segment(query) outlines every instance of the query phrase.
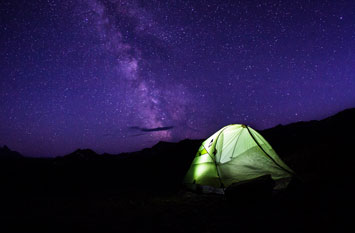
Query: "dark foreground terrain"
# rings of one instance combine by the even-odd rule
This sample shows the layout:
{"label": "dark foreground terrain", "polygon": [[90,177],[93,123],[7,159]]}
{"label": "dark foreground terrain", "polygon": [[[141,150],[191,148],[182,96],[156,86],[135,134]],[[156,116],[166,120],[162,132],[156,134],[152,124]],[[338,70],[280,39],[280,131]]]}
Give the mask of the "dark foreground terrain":
{"label": "dark foreground terrain", "polygon": [[354,186],[355,170],[354,134],[355,130],[355,109],[349,109],[321,121],[301,122],[284,126],[278,126],[261,132],[282,158],[298,175],[300,179],[290,184],[288,189],[282,192],[274,193],[272,197],[248,200],[243,199],[239,200],[227,199],[223,195],[198,194],[187,191],[181,186],[181,182],[202,140],[185,140],[178,143],[160,142],[152,148],[133,153],[114,155],[105,154],[99,155],[90,150],[78,150],[69,155],[52,159],[41,159],[27,158],[4,147],[0,149],[0,232],[221,232],[225,231],[242,232],[341,232],[350,231],[354,220],[354,211],[353,200],[355,196]]}

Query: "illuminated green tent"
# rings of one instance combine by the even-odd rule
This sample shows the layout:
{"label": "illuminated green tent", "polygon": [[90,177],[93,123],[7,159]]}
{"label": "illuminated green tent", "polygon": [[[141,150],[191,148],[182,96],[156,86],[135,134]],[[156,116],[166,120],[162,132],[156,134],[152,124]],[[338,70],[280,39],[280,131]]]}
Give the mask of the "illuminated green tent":
{"label": "illuminated green tent", "polygon": [[242,182],[266,175],[270,175],[275,182],[275,189],[285,188],[291,179],[294,173],[279,157],[266,140],[256,131],[248,126],[237,124],[233,124],[224,127],[203,142],[196,155],[184,179],[184,183],[191,188],[202,187],[226,188],[234,183]]}

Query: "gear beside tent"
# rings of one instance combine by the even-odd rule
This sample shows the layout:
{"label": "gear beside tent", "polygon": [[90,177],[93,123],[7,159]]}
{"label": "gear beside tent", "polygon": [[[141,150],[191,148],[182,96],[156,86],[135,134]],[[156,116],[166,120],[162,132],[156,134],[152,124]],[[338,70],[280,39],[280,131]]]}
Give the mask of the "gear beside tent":
{"label": "gear beside tent", "polygon": [[274,189],[279,189],[286,188],[294,173],[279,157],[267,141],[255,130],[247,126],[239,124],[232,124],[224,127],[203,142],[196,155],[185,177],[184,182],[187,186],[193,189],[199,189],[205,192],[218,192],[223,193],[223,190],[233,184],[246,182],[262,176],[269,175],[275,181],[275,185]]}

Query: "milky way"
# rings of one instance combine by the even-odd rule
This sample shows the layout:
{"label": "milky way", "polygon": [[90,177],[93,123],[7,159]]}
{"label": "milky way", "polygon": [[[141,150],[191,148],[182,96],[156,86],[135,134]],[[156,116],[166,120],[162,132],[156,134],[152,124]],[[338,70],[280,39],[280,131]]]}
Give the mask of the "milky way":
{"label": "milky way", "polygon": [[91,148],[98,152],[120,153],[149,147],[161,140],[178,141],[187,138],[205,138],[226,124],[243,123],[261,129],[296,121],[320,119],[343,109],[355,106],[355,2],[351,0],[335,1],[311,1],[305,0],[283,1],[207,1],[197,0],[193,1],[77,0],[36,0],[32,1],[16,0],[0,1],[0,135],[0,143],[29,156],[54,156],[66,154],[78,148]]}
{"label": "milky way", "polygon": [[[122,85],[124,89],[123,99],[118,101],[128,116],[131,117],[127,124],[137,124],[150,128],[163,127],[166,121],[173,121],[170,123],[176,123],[182,118],[186,117],[180,109],[182,106],[186,105],[185,101],[179,101],[175,98],[185,99],[181,95],[184,91],[172,80],[168,80],[167,86],[168,92],[174,92],[171,96],[162,88],[165,81],[163,77],[168,74],[160,74],[159,81],[164,83],[157,84],[157,74],[148,67],[150,60],[145,54],[151,52],[151,48],[145,44],[149,42],[153,49],[161,47],[159,44],[164,44],[163,34],[159,29],[158,25],[146,11],[133,1],[128,2],[124,1],[89,1],[87,21],[90,17],[90,19],[95,27],[107,55],[113,58],[108,63],[108,69],[113,69],[117,72],[114,76],[118,79],[123,79]],[[171,140],[171,131],[162,131],[149,136],[155,139],[160,139]],[[164,59],[159,56],[159,60]],[[122,92],[122,89],[117,90]]]}

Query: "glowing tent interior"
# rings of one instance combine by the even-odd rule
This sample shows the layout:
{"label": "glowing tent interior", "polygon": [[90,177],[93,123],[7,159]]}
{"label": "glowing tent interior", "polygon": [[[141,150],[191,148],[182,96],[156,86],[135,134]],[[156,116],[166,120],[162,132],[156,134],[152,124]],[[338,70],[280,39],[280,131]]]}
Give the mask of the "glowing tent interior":
{"label": "glowing tent interior", "polygon": [[255,130],[245,125],[237,124],[233,124],[224,127],[215,133],[202,143],[185,177],[184,182],[188,187],[195,189],[202,186],[208,187],[212,187],[216,189],[223,189],[235,183],[248,181],[262,176],[269,175],[275,181],[275,185],[274,189],[278,189],[285,188],[290,181],[294,173],[280,158],[267,141]]}

